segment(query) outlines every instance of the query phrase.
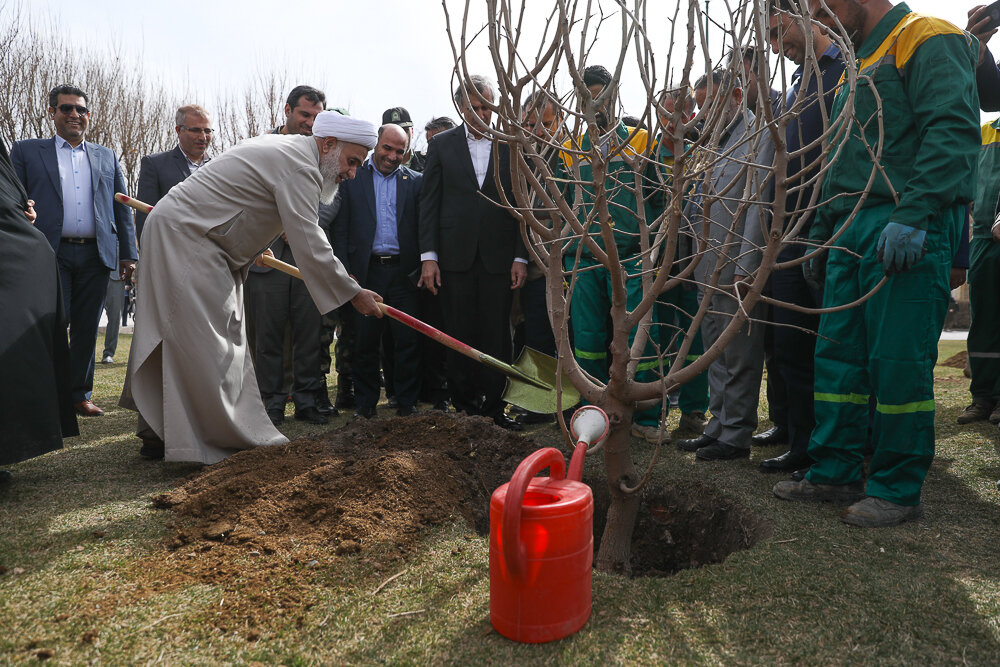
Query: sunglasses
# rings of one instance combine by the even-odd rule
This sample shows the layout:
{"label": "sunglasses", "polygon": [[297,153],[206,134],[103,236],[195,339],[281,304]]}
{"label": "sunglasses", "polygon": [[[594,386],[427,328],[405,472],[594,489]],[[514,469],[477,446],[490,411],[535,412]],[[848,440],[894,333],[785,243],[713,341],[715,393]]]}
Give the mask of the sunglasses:
{"label": "sunglasses", "polygon": [[62,104],[56,107],[62,114],[68,115],[74,110],[80,115],[86,115],[89,113],[89,109],[84,106],[69,104]]}

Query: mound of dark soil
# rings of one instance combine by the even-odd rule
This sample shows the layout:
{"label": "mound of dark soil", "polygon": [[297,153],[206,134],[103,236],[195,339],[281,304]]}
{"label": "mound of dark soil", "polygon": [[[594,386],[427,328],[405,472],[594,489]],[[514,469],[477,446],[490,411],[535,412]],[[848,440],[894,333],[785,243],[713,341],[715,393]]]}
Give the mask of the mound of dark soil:
{"label": "mound of dark soil", "polygon": [[947,367],[964,369],[966,367],[968,360],[968,351],[963,350],[943,361],[939,361],[937,365]]}
{"label": "mound of dark soil", "polygon": [[171,544],[176,547],[197,539],[220,540],[262,550],[276,550],[289,540],[333,549],[341,553],[357,551],[378,544],[406,548],[423,528],[462,516],[482,534],[488,530],[488,501],[494,489],[509,479],[517,464],[538,447],[533,441],[498,428],[485,418],[432,414],[384,420],[358,420],[319,437],[298,439],[288,445],[243,451],[197,474],[177,489],[153,500],[160,507],[167,507],[196,521],[178,532]]}

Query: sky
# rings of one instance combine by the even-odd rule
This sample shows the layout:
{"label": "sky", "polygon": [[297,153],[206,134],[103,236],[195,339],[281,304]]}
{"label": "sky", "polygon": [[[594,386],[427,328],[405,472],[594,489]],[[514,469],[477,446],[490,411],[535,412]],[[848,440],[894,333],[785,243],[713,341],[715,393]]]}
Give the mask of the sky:
{"label": "sky", "polygon": [[[451,100],[453,59],[441,0],[297,0],[289,5],[251,0],[181,0],[136,2],[132,0],[22,0],[35,16],[54,18],[78,43],[117,45],[143,65],[144,71],[185,95],[185,101],[212,109],[218,90],[242,90],[257,72],[273,69],[288,72],[289,87],[303,82],[326,91],[328,106],[346,107],[352,115],[378,123],[385,108],[406,106],[418,128],[435,115],[458,117]],[[669,22],[675,2],[668,0],[650,0],[647,27],[661,67],[670,43]],[[911,10],[933,14],[965,27],[967,6],[942,0],[910,0]],[[616,25],[601,33],[589,62],[611,63],[620,43]],[[482,36],[468,50],[470,70],[495,78],[495,71]],[[622,98],[627,111],[630,99],[641,106],[641,86],[634,57],[625,63],[633,71],[623,74]],[[537,43],[545,17],[540,12],[528,15],[524,40]],[[486,23],[484,0],[472,0],[470,25],[479,28]],[[456,0],[445,0],[457,34],[464,4]],[[725,0],[708,0],[713,17],[724,7]],[[532,11],[549,4],[542,0],[530,0]]]}

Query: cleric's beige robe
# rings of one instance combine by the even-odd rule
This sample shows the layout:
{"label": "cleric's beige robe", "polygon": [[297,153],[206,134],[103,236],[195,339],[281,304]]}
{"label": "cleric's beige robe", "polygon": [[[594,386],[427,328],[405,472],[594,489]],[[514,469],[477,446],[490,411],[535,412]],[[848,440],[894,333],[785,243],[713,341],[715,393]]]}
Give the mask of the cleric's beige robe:
{"label": "cleric's beige robe", "polygon": [[361,289],[334,255],[327,238],[316,222],[322,180],[318,166],[319,152],[313,137],[268,135],[246,141],[218,156],[175,187],[157,205],[145,223],[138,272],[139,295],[127,379],[119,405],[138,411],[140,432],[147,425],[165,442],[165,460],[216,463],[238,450],[258,446],[283,444],[288,441],[270,422],[260,397],[244,328],[243,285],[248,265],[284,230],[308,289],[320,312],[329,312],[353,298]]}

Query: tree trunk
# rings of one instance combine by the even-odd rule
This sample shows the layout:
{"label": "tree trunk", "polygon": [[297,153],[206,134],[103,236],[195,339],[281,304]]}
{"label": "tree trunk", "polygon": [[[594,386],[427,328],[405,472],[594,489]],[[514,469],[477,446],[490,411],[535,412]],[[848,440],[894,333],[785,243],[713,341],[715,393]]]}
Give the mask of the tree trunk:
{"label": "tree trunk", "polygon": [[639,497],[635,494],[623,494],[620,487],[623,480],[630,486],[638,481],[631,455],[629,442],[632,414],[632,410],[607,410],[612,423],[611,428],[604,450],[605,467],[610,498],[606,522],[595,564],[598,570],[631,575],[631,550],[632,536],[639,508]]}

